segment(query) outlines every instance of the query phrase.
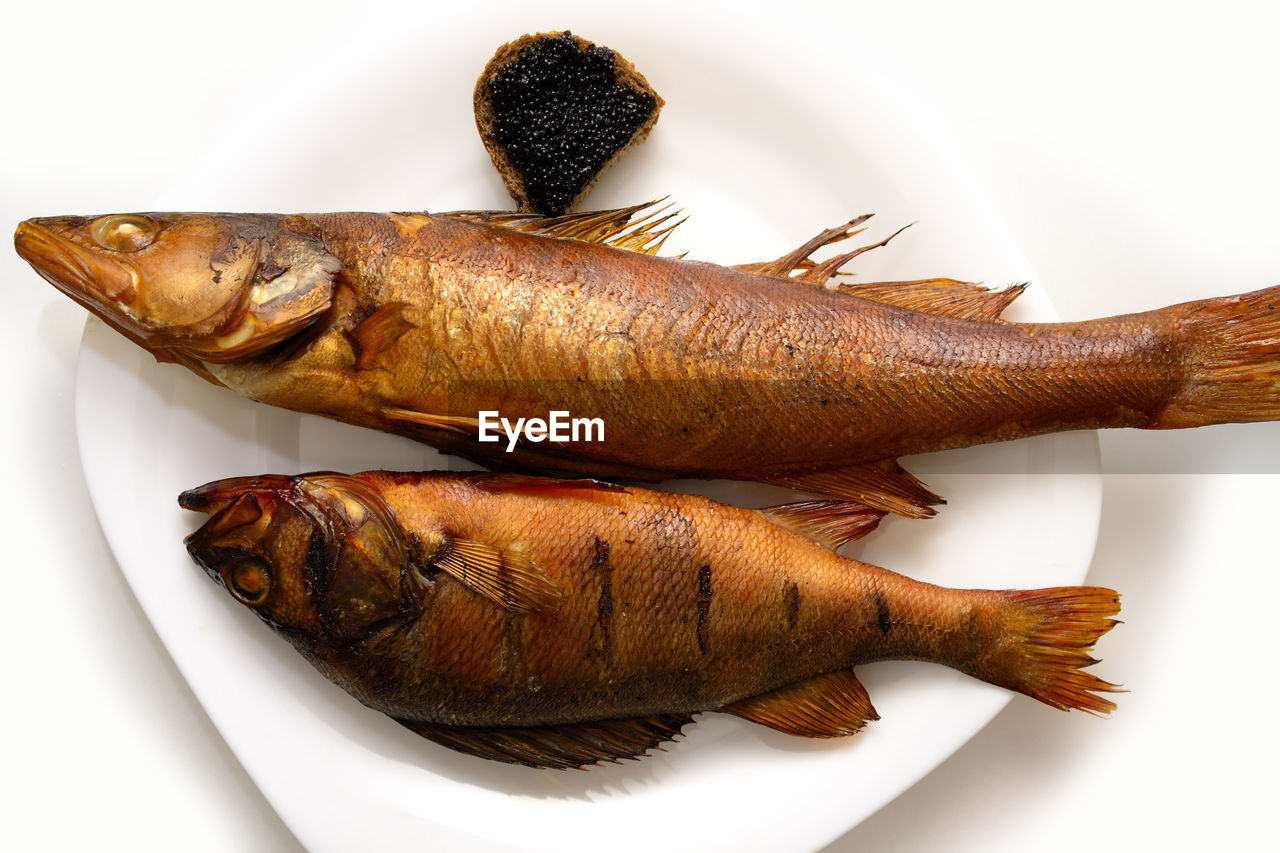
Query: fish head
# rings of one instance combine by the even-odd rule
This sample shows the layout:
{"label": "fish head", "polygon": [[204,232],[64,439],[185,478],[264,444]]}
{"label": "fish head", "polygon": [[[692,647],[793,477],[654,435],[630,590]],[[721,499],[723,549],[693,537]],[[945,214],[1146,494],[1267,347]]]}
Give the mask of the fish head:
{"label": "fish head", "polygon": [[211,514],[203,526],[184,540],[191,557],[217,582],[225,586],[234,598],[298,644],[338,646],[362,639],[384,626],[413,618],[421,611],[421,582],[411,563],[406,538],[380,494],[364,481],[338,474],[318,474],[299,477],[271,476],[245,477],[216,481],[185,492],[178,498],[182,507]]}
{"label": "fish head", "polygon": [[259,355],[312,323],[332,303],[333,279],[341,266],[298,216],[150,213],[88,217],[68,216],[32,219],[20,223],[15,233],[15,249],[42,277],[163,361],[187,358],[222,363]]}

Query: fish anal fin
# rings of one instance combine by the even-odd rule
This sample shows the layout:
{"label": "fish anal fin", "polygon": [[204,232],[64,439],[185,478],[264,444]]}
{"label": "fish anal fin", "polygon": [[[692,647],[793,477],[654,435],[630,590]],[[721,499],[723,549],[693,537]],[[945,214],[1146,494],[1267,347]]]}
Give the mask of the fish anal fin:
{"label": "fish anal fin", "polygon": [[454,432],[466,435],[474,435],[479,431],[479,419],[470,417],[425,413],[399,408],[385,407],[380,411],[385,417],[398,421],[412,423],[427,428]]}
{"label": "fish anal fin", "polygon": [[593,479],[570,479],[542,477],[516,474],[497,474],[486,476],[477,476],[474,481],[476,487],[486,492],[551,497],[569,496],[590,497],[595,493],[627,493],[628,489],[622,486]]}
{"label": "fish anal fin", "polygon": [[832,288],[839,292],[922,313],[964,320],[999,323],[1001,313],[1026,289],[1027,283],[1017,283],[999,290],[992,290],[978,284],[942,278],[911,281],[862,283],[841,282]]}
{"label": "fish anal fin", "polygon": [[500,548],[485,542],[446,535],[442,549],[431,558],[431,563],[471,590],[511,612],[545,612],[557,609],[563,594],[553,581],[516,547]]}
{"label": "fish anal fin", "polygon": [[859,502],[873,508],[912,518],[928,518],[936,514],[933,506],[944,503],[943,499],[926,488],[922,482],[901,467],[896,460],[891,459],[854,466],[802,473],[755,474],[752,479],[837,499]]}
{"label": "fish anal fin", "polygon": [[677,219],[679,212],[668,212],[668,206],[662,206],[662,199],[621,208],[548,217],[527,213],[487,211],[459,211],[433,215],[479,224],[498,227],[541,236],[584,241],[652,255],[657,253],[668,236],[684,219]]}
{"label": "fish anal fin", "polygon": [[791,503],[757,510],[775,523],[833,550],[837,550],[845,544],[866,535],[876,528],[887,511],[856,501],[820,500]]}
{"label": "fish anal fin", "polygon": [[880,719],[865,689],[851,671],[843,670],[818,676],[754,697],[740,701],[719,710],[792,735],[817,738],[839,737],[852,734],[863,728],[868,721]]}
{"label": "fish anal fin", "polygon": [[346,335],[353,348],[358,369],[367,369],[373,366],[380,355],[390,349],[406,332],[416,326],[404,316],[409,304],[401,302],[391,302],[383,305],[353,328],[347,331]]}
{"label": "fish anal fin", "polygon": [[693,721],[691,715],[665,714],[651,717],[556,725],[517,727],[479,727],[442,725],[400,719],[400,723],[416,733],[439,744],[474,756],[538,768],[566,769],[583,768],[594,764],[639,758],[650,749],[662,749],[661,744],[680,734],[681,727]]}

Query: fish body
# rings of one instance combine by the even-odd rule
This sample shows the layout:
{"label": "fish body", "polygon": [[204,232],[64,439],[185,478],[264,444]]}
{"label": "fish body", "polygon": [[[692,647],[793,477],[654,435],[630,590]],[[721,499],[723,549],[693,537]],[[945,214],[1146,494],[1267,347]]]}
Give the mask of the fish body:
{"label": "fish body", "polygon": [[[261,402],[407,435],[495,467],[646,480],[685,476],[759,480],[867,502],[906,515],[926,515],[936,498],[895,465],[900,456],[1070,429],[1109,427],[1165,428],[1280,418],[1280,289],[1085,322],[1046,324],[1004,323],[997,316],[1019,290],[992,292],[950,280],[822,287],[856,251],[819,263],[810,252],[856,233],[859,221],[825,232],[779,260],[732,268],[649,254],[667,230],[660,219],[628,226],[633,208],[552,219],[503,214],[328,214],[307,216],[160,214],[30,220],[17,230],[17,249],[43,276],[163,360],[177,360],[209,379]],[[516,422],[559,412],[601,421],[602,432],[555,443],[527,434],[513,446],[502,436],[478,440],[486,411]]]}
{"label": "fish body", "polygon": [[489,474],[463,475],[373,473],[251,477],[219,481],[182,494],[181,504],[213,515],[187,542],[192,557],[327,675],[359,700],[434,740],[486,757],[541,766],[573,766],[637,754],[671,736],[698,711],[723,710],[795,735],[847,735],[877,716],[851,669],[872,660],[915,659],[941,663],[1055,705],[1107,712],[1109,684],[1080,671],[1092,661],[1084,651],[1112,625],[1119,599],[1110,589],[1068,588],[1028,592],[945,589],[840,556],[832,548],[873,528],[883,513],[851,502],[815,501],[758,511],[729,507],[701,498],[596,483]]}

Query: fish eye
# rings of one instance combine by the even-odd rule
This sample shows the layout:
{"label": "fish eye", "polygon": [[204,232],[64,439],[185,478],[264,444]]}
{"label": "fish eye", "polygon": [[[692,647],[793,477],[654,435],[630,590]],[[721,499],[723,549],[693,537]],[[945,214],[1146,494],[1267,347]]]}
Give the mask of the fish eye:
{"label": "fish eye", "polygon": [[227,581],[228,588],[237,599],[246,604],[253,605],[262,603],[266,598],[271,586],[271,575],[265,564],[258,560],[248,559],[231,568]]}
{"label": "fish eye", "polygon": [[145,248],[155,240],[156,230],[154,223],[147,217],[131,214],[104,216],[94,221],[90,227],[90,233],[93,239],[100,247],[117,252],[133,252]]}

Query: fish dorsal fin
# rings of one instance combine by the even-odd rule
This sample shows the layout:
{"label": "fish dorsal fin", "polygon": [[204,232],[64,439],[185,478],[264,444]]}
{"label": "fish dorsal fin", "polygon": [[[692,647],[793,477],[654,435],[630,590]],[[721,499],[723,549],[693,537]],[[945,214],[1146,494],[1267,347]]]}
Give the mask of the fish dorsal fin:
{"label": "fish dorsal fin", "polygon": [[753,474],[750,478],[776,485],[847,501],[857,501],[873,508],[912,518],[929,518],[937,513],[932,507],[946,502],[926,488],[922,482],[901,467],[896,460],[882,460],[861,465],[799,474]]}
{"label": "fish dorsal fin", "polygon": [[562,595],[555,583],[525,555],[513,548],[501,548],[472,539],[445,536],[443,547],[429,562],[472,590],[511,612],[547,612],[559,606]]}
{"label": "fish dorsal fin", "polygon": [[1021,283],[995,292],[978,284],[942,278],[915,281],[829,284],[834,277],[842,274],[844,266],[859,255],[885,245],[905,229],[900,229],[881,241],[819,261],[812,257],[814,251],[863,233],[862,225],[871,217],[865,214],[839,226],[823,231],[793,251],[773,261],[739,265],[733,268],[746,272],[830,289],[843,293],[923,313],[984,322],[1000,322],[999,315],[1027,286]]}
{"label": "fish dorsal fin", "polygon": [[403,302],[392,302],[382,306],[346,333],[354,351],[357,369],[367,369],[373,366],[379,356],[390,349],[407,331],[416,326],[406,318],[405,312],[409,305]]}
{"label": "fish dorsal fin", "polygon": [[670,205],[662,205],[662,199],[626,207],[549,217],[520,212],[460,211],[433,215],[548,237],[584,241],[652,255],[656,254],[672,231],[685,220],[677,218],[679,211],[668,212]]}
{"label": "fish dorsal fin", "polygon": [[886,513],[884,509],[877,509],[856,501],[819,500],[793,503],[764,508],[757,511],[775,523],[833,550],[866,535],[876,528]]}
{"label": "fish dorsal fin", "polygon": [[738,265],[732,268],[742,271],[821,287],[839,273],[847,263],[862,254],[885,245],[909,226],[904,226],[880,241],[819,261],[812,257],[813,251],[863,233],[866,229],[859,227],[871,217],[867,213],[840,226],[823,231],[792,252],[772,261]]}
{"label": "fish dorsal fin", "polygon": [[957,319],[985,322],[1001,323],[1000,314],[1027,288],[1027,283],[1017,283],[999,290],[991,290],[979,284],[947,279],[927,279],[914,281],[862,283],[842,282],[832,288],[839,292],[918,312]]}
{"label": "fish dorsal fin", "polygon": [[[811,257],[812,253],[824,247],[863,233],[867,229],[860,227],[871,218],[872,214],[865,214],[851,220],[845,224],[824,230],[794,250],[774,260],[737,265],[732,268],[745,272],[777,278],[789,278],[797,274],[807,273],[818,265]],[[858,254],[874,247],[866,247],[849,256],[845,262]]]}
{"label": "fish dorsal fin", "polygon": [[622,486],[593,479],[572,479],[543,477],[515,474],[478,475],[473,482],[475,486],[484,491],[502,494],[520,494],[553,498],[564,496],[572,496],[588,498],[600,493],[627,493],[628,489]]}
{"label": "fish dorsal fin", "polygon": [[621,719],[569,724],[519,727],[489,727],[451,726],[400,719],[396,720],[414,732],[439,744],[474,756],[538,768],[564,769],[583,768],[590,765],[636,758],[680,734],[681,728],[692,721],[692,716],[684,714],[664,714],[650,717]]}
{"label": "fish dorsal fin", "polygon": [[858,732],[868,721],[880,719],[865,689],[851,671],[843,670],[818,676],[718,709],[791,735],[820,738],[845,736]]}

